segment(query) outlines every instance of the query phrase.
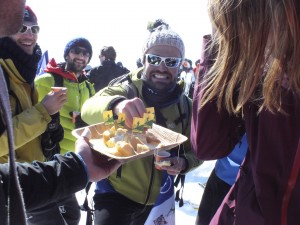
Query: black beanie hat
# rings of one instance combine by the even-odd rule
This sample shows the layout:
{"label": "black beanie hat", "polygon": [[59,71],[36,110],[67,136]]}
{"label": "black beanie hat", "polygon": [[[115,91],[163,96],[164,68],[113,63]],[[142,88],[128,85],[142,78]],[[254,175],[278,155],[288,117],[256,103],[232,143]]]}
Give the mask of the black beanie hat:
{"label": "black beanie hat", "polygon": [[66,45],[64,52],[64,59],[66,59],[66,57],[69,53],[70,49],[76,47],[82,47],[86,49],[90,54],[89,62],[92,56],[92,47],[90,43],[87,39],[83,38],[77,38],[72,40]]}
{"label": "black beanie hat", "polygon": [[25,6],[24,15],[23,20],[27,22],[32,22],[33,24],[37,24],[37,18],[35,14],[29,6]]}

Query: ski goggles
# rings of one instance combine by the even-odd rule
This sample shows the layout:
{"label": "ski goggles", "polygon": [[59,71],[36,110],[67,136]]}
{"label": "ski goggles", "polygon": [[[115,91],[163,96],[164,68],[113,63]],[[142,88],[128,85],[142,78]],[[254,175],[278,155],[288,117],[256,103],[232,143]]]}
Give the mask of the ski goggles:
{"label": "ski goggles", "polygon": [[181,62],[182,58],[170,57],[163,57],[151,54],[146,54],[146,59],[148,63],[154,66],[159,66],[161,63],[163,61],[167,67],[172,68],[173,68],[177,67],[181,65]]}
{"label": "ski goggles", "polygon": [[85,57],[90,57],[90,53],[85,49],[79,47],[75,47],[71,49],[70,52],[74,54],[79,55],[81,54]]}
{"label": "ski goggles", "polygon": [[38,34],[40,30],[40,27],[37,25],[30,26],[24,25],[22,25],[22,27],[19,31],[19,33],[23,33],[28,32],[26,31],[30,29],[32,34]]}

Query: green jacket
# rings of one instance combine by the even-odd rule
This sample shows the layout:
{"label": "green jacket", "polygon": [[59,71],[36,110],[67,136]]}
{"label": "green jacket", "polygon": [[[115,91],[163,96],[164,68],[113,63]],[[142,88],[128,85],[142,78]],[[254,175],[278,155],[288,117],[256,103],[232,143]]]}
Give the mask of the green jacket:
{"label": "green jacket", "polygon": [[60,65],[55,63],[54,59],[52,59],[47,66],[46,73],[40,76],[35,79],[35,85],[38,91],[39,95],[39,101],[41,101],[45,95],[51,91],[51,87],[55,85],[55,81],[52,75],[54,73],[63,77],[63,86],[67,88],[67,102],[65,103],[60,111],[60,120],[61,124],[64,129],[64,139],[60,143],[61,150],[61,154],[65,154],[69,151],[74,151],[76,138],[71,134],[72,130],[75,129],[75,125],[72,121],[71,112],[78,111],[80,112],[83,104],[90,96],[95,94],[95,91],[91,83],[88,82],[84,75],[82,75],[83,79],[82,81],[78,81],[74,73],[71,73],[63,69],[64,65]]}
{"label": "green jacket", "polygon": [[[52,119],[42,104],[38,103],[36,90],[28,84],[20,74],[11,59],[5,59],[7,60],[0,59],[1,66],[8,76],[9,84],[9,88],[16,96],[10,95],[10,101],[13,119],[14,140],[16,159],[19,162],[31,162],[35,160],[44,161],[45,159],[41,148],[40,135],[45,132],[47,125]],[[0,163],[6,163],[8,160],[8,152],[7,133],[6,130],[0,138]],[[20,103],[21,109],[17,109],[19,105]],[[18,100],[19,104],[16,104]]]}
{"label": "green jacket", "polygon": [[[115,190],[133,201],[143,204],[151,205],[154,204],[160,190],[161,184],[162,172],[156,169],[155,170],[153,156],[142,158],[122,165],[121,176],[118,176],[117,171],[108,178],[108,180]],[[103,122],[103,112],[109,109],[111,103],[116,99],[120,97],[128,97],[126,89],[123,84],[118,84],[103,89],[98,92],[84,104],[81,111],[83,120],[89,124]],[[168,128],[179,133],[182,133],[182,127],[186,128],[183,134],[189,137],[190,135],[191,113],[184,123],[183,127],[181,122],[176,125],[174,122],[180,116],[177,104],[174,104],[161,109],[161,113],[167,119],[166,123]],[[202,161],[200,161],[192,154],[190,141],[186,141],[180,148],[184,150],[182,154],[186,159],[188,168],[183,172],[185,173],[201,165]],[[142,85],[142,81],[140,77],[143,70],[139,70],[128,75],[131,76],[133,84],[137,87],[140,99],[144,100],[141,93]],[[180,98],[180,107],[182,112],[185,112],[184,107],[184,101],[188,100],[189,109],[191,109],[191,100],[184,95],[182,90],[182,94]]]}

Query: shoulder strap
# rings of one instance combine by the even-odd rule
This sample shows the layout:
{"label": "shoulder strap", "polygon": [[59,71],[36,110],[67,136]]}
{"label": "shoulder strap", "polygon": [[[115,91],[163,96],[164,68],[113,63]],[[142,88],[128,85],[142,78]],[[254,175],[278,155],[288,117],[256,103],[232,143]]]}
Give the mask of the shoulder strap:
{"label": "shoulder strap", "polygon": [[5,82],[3,73],[1,67],[0,68],[0,107],[3,117],[0,119],[5,121],[6,125],[9,153],[9,175],[8,198],[9,198],[8,205],[8,224],[18,224],[23,225],[27,224],[26,220],[24,203],[22,194],[17,174],[16,166],[15,161],[15,154],[13,140],[13,134],[12,117],[10,111],[8,94],[7,89]]}
{"label": "shoulder strap", "polygon": [[[54,73],[51,73],[52,77],[53,75],[54,81],[54,86],[59,87],[63,87],[64,85],[64,81],[63,77]],[[88,82],[84,81],[89,92],[89,96],[92,97],[92,91],[90,86]]]}
{"label": "shoulder strap", "polygon": [[86,193],[85,201],[84,201],[83,205],[80,206],[80,209],[83,211],[87,212],[86,221],[86,225],[92,225],[93,223],[94,210],[89,207],[88,200],[88,193],[91,186],[92,182],[89,182],[86,187],[85,189]]}
{"label": "shoulder strap", "polygon": [[121,76],[114,79],[109,82],[108,86],[113,86],[117,84],[122,84],[125,89],[126,90],[128,99],[131,99],[135,97],[139,97],[139,94],[137,88],[133,83],[131,78],[129,74],[125,74]]}
{"label": "shoulder strap", "polygon": [[54,81],[54,86],[57,87],[63,87],[64,86],[63,81],[63,77],[54,73],[51,73],[52,77],[53,75]]}
{"label": "shoulder strap", "polygon": [[92,97],[92,92],[91,87],[87,81],[84,81],[89,92],[89,97]]}
{"label": "shoulder strap", "polygon": [[9,77],[6,71],[4,70],[3,69],[3,73],[6,83],[6,84],[8,91],[9,95],[13,97],[15,99],[16,103],[15,112],[17,113],[15,113],[16,115],[22,112],[23,111],[21,105],[20,101],[16,94],[10,89],[10,82]]}

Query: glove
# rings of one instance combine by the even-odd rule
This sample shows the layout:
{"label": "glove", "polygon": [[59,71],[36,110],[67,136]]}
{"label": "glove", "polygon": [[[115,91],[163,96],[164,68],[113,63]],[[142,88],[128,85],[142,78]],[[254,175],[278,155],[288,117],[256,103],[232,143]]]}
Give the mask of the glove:
{"label": "glove", "polygon": [[63,128],[60,124],[60,117],[59,113],[55,113],[57,114],[52,115],[52,120],[50,121],[46,130],[41,136],[41,144],[42,150],[44,155],[47,160],[51,160],[51,159],[55,154],[59,154],[60,152],[60,147],[59,143],[64,137],[64,132]]}
{"label": "glove", "polygon": [[[89,125],[83,121],[81,117],[81,113],[79,113],[75,118],[75,128],[78,129],[76,128],[81,128]],[[70,112],[69,114],[72,118],[73,116],[73,112]]]}
{"label": "glove", "polygon": [[75,119],[75,128],[78,129],[76,128],[81,128],[89,125],[83,121],[81,117],[81,114],[79,114]]}

